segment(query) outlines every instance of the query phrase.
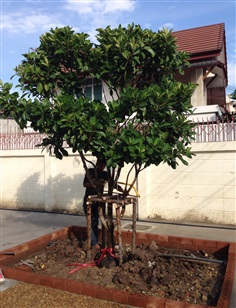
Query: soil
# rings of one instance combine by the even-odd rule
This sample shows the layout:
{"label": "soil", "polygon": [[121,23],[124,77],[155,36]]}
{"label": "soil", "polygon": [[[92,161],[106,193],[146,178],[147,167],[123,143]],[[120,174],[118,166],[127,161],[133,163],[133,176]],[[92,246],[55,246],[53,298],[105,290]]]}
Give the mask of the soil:
{"label": "soil", "polygon": [[[20,263],[13,265],[16,267],[31,266],[34,272],[49,276],[77,280],[110,288],[115,288],[124,290],[135,293],[151,295],[194,304],[216,306],[221,289],[225,273],[227,260],[215,255],[202,251],[179,250],[171,248],[160,248],[155,241],[148,245],[143,243],[136,246],[135,253],[131,253],[130,244],[123,244],[124,257],[122,265],[117,266],[118,260],[109,254],[99,262],[101,254],[92,249],[92,259],[99,260],[98,266],[93,262],[86,260],[86,241],[79,240],[72,236],[70,239],[52,241],[42,250],[35,254],[28,257],[26,261],[27,265]],[[114,254],[118,258],[118,247],[115,246]],[[110,268],[105,267],[109,264]]]}

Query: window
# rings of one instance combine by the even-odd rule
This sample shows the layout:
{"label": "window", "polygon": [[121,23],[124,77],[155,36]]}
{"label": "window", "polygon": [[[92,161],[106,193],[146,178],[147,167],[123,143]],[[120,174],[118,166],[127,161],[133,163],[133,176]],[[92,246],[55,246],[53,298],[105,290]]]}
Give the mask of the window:
{"label": "window", "polygon": [[93,100],[98,100],[102,101],[102,85],[101,81],[96,78],[91,78],[87,80],[87,84],[82,88],[82,93],[88,98],[92,101]]}

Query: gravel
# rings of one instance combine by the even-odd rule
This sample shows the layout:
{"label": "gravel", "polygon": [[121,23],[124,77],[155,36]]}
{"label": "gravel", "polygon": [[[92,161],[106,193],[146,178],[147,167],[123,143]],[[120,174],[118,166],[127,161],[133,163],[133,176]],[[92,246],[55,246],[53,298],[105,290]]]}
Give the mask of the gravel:
{"label": "gravel", "polygon": [[61,308],[92,308],[90,307],[99,308],[99,307],[106,308],[124,308],[129,306],[122,305],[117,303],[100,300],[89,297],[55,289],[26,283],[20,283],[1,292],[0,293],[0,306],[8,308]]}

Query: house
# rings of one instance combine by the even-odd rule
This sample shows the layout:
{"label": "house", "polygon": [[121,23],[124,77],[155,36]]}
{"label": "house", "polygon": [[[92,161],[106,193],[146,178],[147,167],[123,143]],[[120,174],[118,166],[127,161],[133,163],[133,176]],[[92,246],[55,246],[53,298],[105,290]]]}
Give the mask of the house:
{"label": "house", "polygon": [[228,95],[226,97],[226,107],[227,111],[232,113],[235,112],[236,112],[236,100],[230,97],[232,96]]}
{"label": "house", "polygon": [[[185,70],[185,74],[183,76],[179,74],[177,76],[177,80],[184,83],[191,82],[198,85],[193,94],[191,100],[192,105],[197,108],[195,119],[203,118],[210,121],[216,119],[220,119],[221,109],[226,110],[226,88],[228,84],[227,73],[226,41],[225,36],[225,26],[223,22],[218,24],[210,25],[173,32],[171,33],[177,38],[177,47],[179,51],[186,51],[190,56],[188,60],[190,63],[190,67]],[[95,99],[100,99],[105,102],[106,100],[104,96],[108,99],[112,99],[109,95],[109,91],[107,87],[104,83],[99,82],[96,78],[92,78],[86,86],[85,91],[86,96],[92,100]],[[208,115],[210,114],[214,114],[209,119]]]}
{"label": "house", "polygon": [[[177,75],[177,79],[182,82],[191,82],[199,85],[198,86],[192,96],[191,102],[194,107],[200,106],[217,105],[225,108],[226,104],[226,97],[225,90],[228,84],[227,75],[226,41],[225,36],[225,25],[223,23],[178,31],[172,33],[177,39],[178,50],[187,52],[191,55],[188,60],[190,63],[190,68],[186,70],[183,76],[179,74]],[[91,100],[96,98],[103,100],[103,96],[102,93],[106,93],[106,96],[109,97],[109,92],[106,85],[100,83],[96,78],[92,78],[86,86],[86,96],[90,98]]]}
{"label": "house", "polygon": [[218,105],[225,108],[226,102],[226,95],[225,90],[228,84],[227,73],[226,39],[225,38],[225,27],[224,23],[220,23],[211,25],[173,32],[173,35],[177,38],[178,50],[188,52],[190,56],[189,60],[190,64],[190,68],[186,70],[185,74],[183,76],[179,75],[178,80],[182,82],[190,82],[198,84],[198,85],[193,94],[191,101],[192,105],[196,107],[199,106]]}

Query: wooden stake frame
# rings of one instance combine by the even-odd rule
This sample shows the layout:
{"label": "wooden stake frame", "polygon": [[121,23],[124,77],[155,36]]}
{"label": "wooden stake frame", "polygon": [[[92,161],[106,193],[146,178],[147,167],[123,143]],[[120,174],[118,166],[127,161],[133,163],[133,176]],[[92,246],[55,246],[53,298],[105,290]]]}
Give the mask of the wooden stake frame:
{"label": "wooden stake frame", "polygon": [[[121,219],[123,215],[121,215],[122,211],[128,205],[132,204],[133,208],[132,219],[132,240],[131,249],[133,254],[135,250],[136,234],[137,208],[137,197],[132,196],[128,196],[125,198],[118,198],[121,196],[118,194],[116,195],[103,195],[99,197],[97,195],[93,196],[88,196],[87,205],[87,237],[88,235],[87,242],[87,257],[89,261],[91,258],[91,209],[94,203],[98,203],[104,204],[104,209],[103,213],[106,213],[107,208],[108,204],[112,204],[115,209],[116,217],[117,229],[119,249],[119,264],[123,263],[122,237],[121,226]],[[102,237],[104,240],[106,231],[102,223]]]}

